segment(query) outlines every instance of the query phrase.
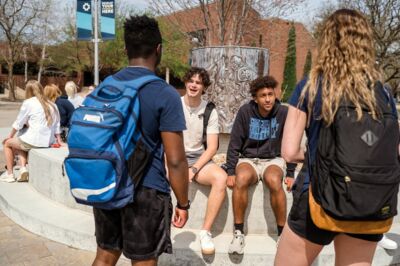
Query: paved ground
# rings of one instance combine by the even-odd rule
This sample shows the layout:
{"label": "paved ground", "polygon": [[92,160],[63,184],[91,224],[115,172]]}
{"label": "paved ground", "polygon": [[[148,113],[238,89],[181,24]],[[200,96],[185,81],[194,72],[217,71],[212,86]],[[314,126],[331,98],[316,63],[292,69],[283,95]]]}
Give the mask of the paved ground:
{"label": "paved ground", "polygon": [[[18,225],[14,223],[0,211],[0,265],[26,266],[29,265],[42,266],[49,265],[74,265],[79,266],[91,264],[95,256],[94,252],[79,250],[38,236],[27,231]],[[21,103],[9,103],[0,100],[0,137],[1,142],[9,132],[11,124],[16,117]],[[4,172],[4,156],[1,146],[0,151],[0,173]],[[122,261],[117,265],[131,265],[126,261]]]}

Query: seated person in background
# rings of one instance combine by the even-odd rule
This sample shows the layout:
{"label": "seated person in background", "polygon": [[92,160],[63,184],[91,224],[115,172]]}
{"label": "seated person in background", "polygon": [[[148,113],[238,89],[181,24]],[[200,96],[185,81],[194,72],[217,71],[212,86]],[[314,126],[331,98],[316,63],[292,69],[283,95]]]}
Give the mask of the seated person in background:
{"label": "seated person in background", "polygon": [[93,86],[84,86],[79,93],[76,94],[84,99],[86,98],[86,96],[92,92],[94,88]]}
{"label": "seated person in background", "polygon": [[69,124],[72,114],[73,113],[75,109],[71,102],[68,100],[67,96],[61,95],[61,91],[58,86],[54,84],[50,84],[50,85],[45,86],[44,91],[45,96],[51,101],[54,102],[57,106],[59,113],[60,117],[61,137],[63,141],[66,141],[66,139],[68,132]]}
{"label": "seated person in background", "polygon": [[[4,151],[7,169],[0,177],[0,181],[7,182],[24,181],[28,181],[28,172],[26,168],[28,151],[32,148],[47,147],[55,143],[61,144],[60,131],[60,119],[56,105],[49,100],[44,96],[43,89],[40,83],[34,80],[28,81],[25,89],[26,95],[16,120],[12,125],[12,129],[7,138],[2,141],[4,147]],[[14,157],[17,152],[19,155],[20,169],[18,177],[15,177],[13,171]],[[15,133],[27,125],[27,129],[23,134],[17,137]]]}
{"label": "seated person in background", "polygon": [[[227,161],[223,168],[228,172],[228,177],[227,186],[233,188],[233,195],[232,199],[233,203],[234,221],[234,237],[229,248],[229,253],[243,254],[245,245],[244,238],[244,217],[248,202],[248,187],[255,184],[260,180],[266,184],[270,192],[270,200],[272,209],[276,219],[278,235],[280,235],[285,224],[286,220],[286,198],[285,193],[282,187],[282,180],[285,176],[286,163],[281,157],[280,151],[281,149],[282,133],[288,110],[286,106],[281,105],[276,98],[275,91],[278,82],[271,76],[266,76],[255,79],[250,85],[250,92],[253,98],[249,103],[243,105],[239,110],[236,116],[231,133],[230,141],[227,153]],[[288,164],[288,166],[285,183],[289,192],[293,182],[296,164]]]}
{"label": "seated person in background", "polygon": [[65,85],[65,91],[68,96],[68,100],[72,103],[75,109],[79,107],[82,103],[84,99],[83,97],[77,94],[77,88],[76,84],[72,81],[68,81]]}
{"label": "seated person in background", "polygon": [[210,231],[226,195],[226,184],[227,176],[223,169],[211,161],[212,157],[216,154],[218,147],[218,136],[219,132],[218,121],[218,115],[215,108],[209,113],[209,117],[204,137],[204,127],[203,120],[205,120],[207,101],[200,99],[205,90],[210,84],[209,75],[205,69],[192,67],[186,74],[184,78],[186,93],[183,97],[181,97],[187,129],[183,131],[185,150],[189,168],[189,182],[194,180],[200,184],[204,185],[211,186],[211,190],[208,199],[205,217],[202,228],[199,235],[202,253],[209,255],[215,253],[215,248]]}

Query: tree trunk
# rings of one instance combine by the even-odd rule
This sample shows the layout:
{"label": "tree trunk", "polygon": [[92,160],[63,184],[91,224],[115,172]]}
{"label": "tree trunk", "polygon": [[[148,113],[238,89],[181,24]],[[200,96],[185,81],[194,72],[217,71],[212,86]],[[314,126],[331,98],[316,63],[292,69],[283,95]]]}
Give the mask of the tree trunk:
{"label": "tree trunk", "polygon": [[25,63],[24,74],[24,78],[25,84],[28,80],[28,62],[27,55],[26,51],[27,47],[24,47],[23,50],[24,59]]}
{"label": "tree trunk", "polygon": [[48,45],[44,44],[42,48],[42,52],[41,57],[39,68],[38,75],[38,80],[39,84],[41,82],[41,78],[44,67],[44,62],[46,54],[46,46]]}
{"label": "tree trunk", "polygon": [[16,100],[15,93],[15,88],[13,78],[13,63],[8,63],[8,81],[9,99],[10,101],[14,101]]}

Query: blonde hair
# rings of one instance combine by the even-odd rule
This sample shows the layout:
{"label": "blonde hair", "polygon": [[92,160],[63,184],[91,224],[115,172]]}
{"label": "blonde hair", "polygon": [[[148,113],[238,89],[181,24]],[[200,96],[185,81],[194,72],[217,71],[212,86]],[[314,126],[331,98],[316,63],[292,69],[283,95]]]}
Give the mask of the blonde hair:
{"label": "blonde hair", "polygon": [[44,94],[50,101],[55,102],[57,98],[61,95],[61,92],[58,86],[54,84],[49,84],[51,85],[46,85],[44,88]]}
{"label": "blonde hair", "polygon": [[65,91],[68,96],[69,97],[74,98],[77,92],[77,88],[76,84],[72,81],[68,81],[65,85]]}
{"label": "blonde hair", "polygon": [[[324,24],[320,41],[318,47],[318,54],[314,64],[311,70],[309,79],[300,97],[300,105],[304,100],[306,94],[308,98],[308,104],[307,108],[310,114],[312,114],[312,112],[319,86],[322,90],[322,108],[321,117],[329,126],[332,122],[342,99],[348,100],[355,105],[358,121],[362,116],[362,108],[367,107],[371,112],[373,118],[377,119],[378,113],[374,90],[375,82],[381,79],[381,75],[376,65],[376,61],[373,34],[372,29],[365,17],[360,13],[354,10],[344,9],[340,9],[327,18]],[[311,115],[307,116],[309,125]]]}
{"label": "blonde hair", "polygon": [[44,111],[46,120],[47,121],[47,125],[50,126],[52,125],[53,121],[52,113],[50,108],[55,108],[53,105],[47,98],[44,94],[42,85],[37,81],[35,80],[29,80],[26,85],[25,89],[26,99],[33,98],[31,97],[36,97],[40,103]]}

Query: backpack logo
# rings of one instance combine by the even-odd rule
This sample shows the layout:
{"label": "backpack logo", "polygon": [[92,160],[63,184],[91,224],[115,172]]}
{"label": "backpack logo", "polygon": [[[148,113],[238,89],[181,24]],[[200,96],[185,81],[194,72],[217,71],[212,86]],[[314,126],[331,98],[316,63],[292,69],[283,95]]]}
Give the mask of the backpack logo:
{"label": "backpack logo", "polygon": [[85,115],[83,119],[85,121],[93,122],[98,123],[100,123],[105,120],[104,119],[103,115],[100,113],[96,113],[99,115],[85,114]]}
{"label": "backpack logo", "polygon": [[367,145],[372,146],[378,141],[378,138],[372,131],[368,130],[361,136],[361,138]]}

